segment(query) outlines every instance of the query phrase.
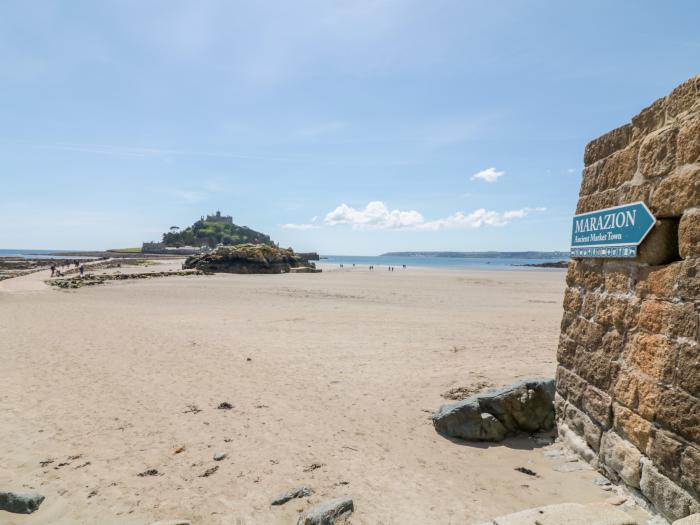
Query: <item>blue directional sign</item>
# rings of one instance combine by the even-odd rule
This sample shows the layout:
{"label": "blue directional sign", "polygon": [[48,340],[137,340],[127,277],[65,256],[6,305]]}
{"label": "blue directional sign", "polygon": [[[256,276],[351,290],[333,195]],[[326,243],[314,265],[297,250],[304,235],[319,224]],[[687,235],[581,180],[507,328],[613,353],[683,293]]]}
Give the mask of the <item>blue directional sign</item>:
{"label": "blue directional sign", "polygon": [[657,221],[643,201],[630,204],[608,208],[574,216],[572,228],[571,249],[571,257],[637,257],[637,247],[651,230]]}

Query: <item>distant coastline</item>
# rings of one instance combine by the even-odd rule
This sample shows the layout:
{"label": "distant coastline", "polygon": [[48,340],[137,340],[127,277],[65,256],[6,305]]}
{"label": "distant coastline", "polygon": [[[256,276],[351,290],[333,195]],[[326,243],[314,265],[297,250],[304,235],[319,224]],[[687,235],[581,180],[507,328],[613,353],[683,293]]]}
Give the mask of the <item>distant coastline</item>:
{"label": "distant coastline", "polygon": [[436,251],[411,251],[409,252],[388,252],[380,255],[383,257],[430,257],[453,258],[497,259],[569,259],[569,252],[559,251],[534,251],[512,252],[500,252],[496,251],[474,252]]}

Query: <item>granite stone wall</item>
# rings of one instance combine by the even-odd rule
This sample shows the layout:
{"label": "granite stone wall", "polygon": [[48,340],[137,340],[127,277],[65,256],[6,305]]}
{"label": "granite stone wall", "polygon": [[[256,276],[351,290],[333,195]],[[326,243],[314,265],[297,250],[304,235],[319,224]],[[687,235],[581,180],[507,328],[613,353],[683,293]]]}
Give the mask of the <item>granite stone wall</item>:
{"label": "granite stone wall", "polygon": [[700,510],[700,76],[695,76],[638,114],[631,122],[592,141],[585,149],[583,174],[577,214],[643,200],[658,220],[634,259],[576,259],[569,264],[558,355],[556,408],[560,435],[567,444],[611,478],[640,493],[668,519],[677,519]]}

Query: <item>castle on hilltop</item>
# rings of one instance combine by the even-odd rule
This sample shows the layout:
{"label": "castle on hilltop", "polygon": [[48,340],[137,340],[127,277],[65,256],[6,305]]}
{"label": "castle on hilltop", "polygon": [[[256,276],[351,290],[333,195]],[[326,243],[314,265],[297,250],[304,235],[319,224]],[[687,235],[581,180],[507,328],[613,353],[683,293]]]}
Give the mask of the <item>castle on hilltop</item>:
{"label": "castle on hilltop", "polygon": [[[222,216],[220,211],[217,210],[214,215],[207,215],[206,220],[208,222],[217,222],[233,224],[232,216]],[[205,220],[203,216],[202,215],[202,220]]]}

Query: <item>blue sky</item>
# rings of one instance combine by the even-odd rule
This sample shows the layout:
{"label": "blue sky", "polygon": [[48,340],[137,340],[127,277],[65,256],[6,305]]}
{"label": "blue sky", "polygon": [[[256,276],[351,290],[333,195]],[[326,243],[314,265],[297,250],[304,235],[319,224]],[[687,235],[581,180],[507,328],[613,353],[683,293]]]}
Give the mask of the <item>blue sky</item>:
{"label": "blue sky", "polygon": [[0,248],[96,249],[129,246],[156,239],[171,225],[185,226],[216,208],[234,216],[234,221],[265,232],[285,246],[331,254],[375,254],[392,250],[567,250],[570,222],[578,192],[585,143],[622,123],[700,69],[699,4],[695,1],[499,1],[435,0],[261,1],[9,1],[0,6],[0,222]]}

